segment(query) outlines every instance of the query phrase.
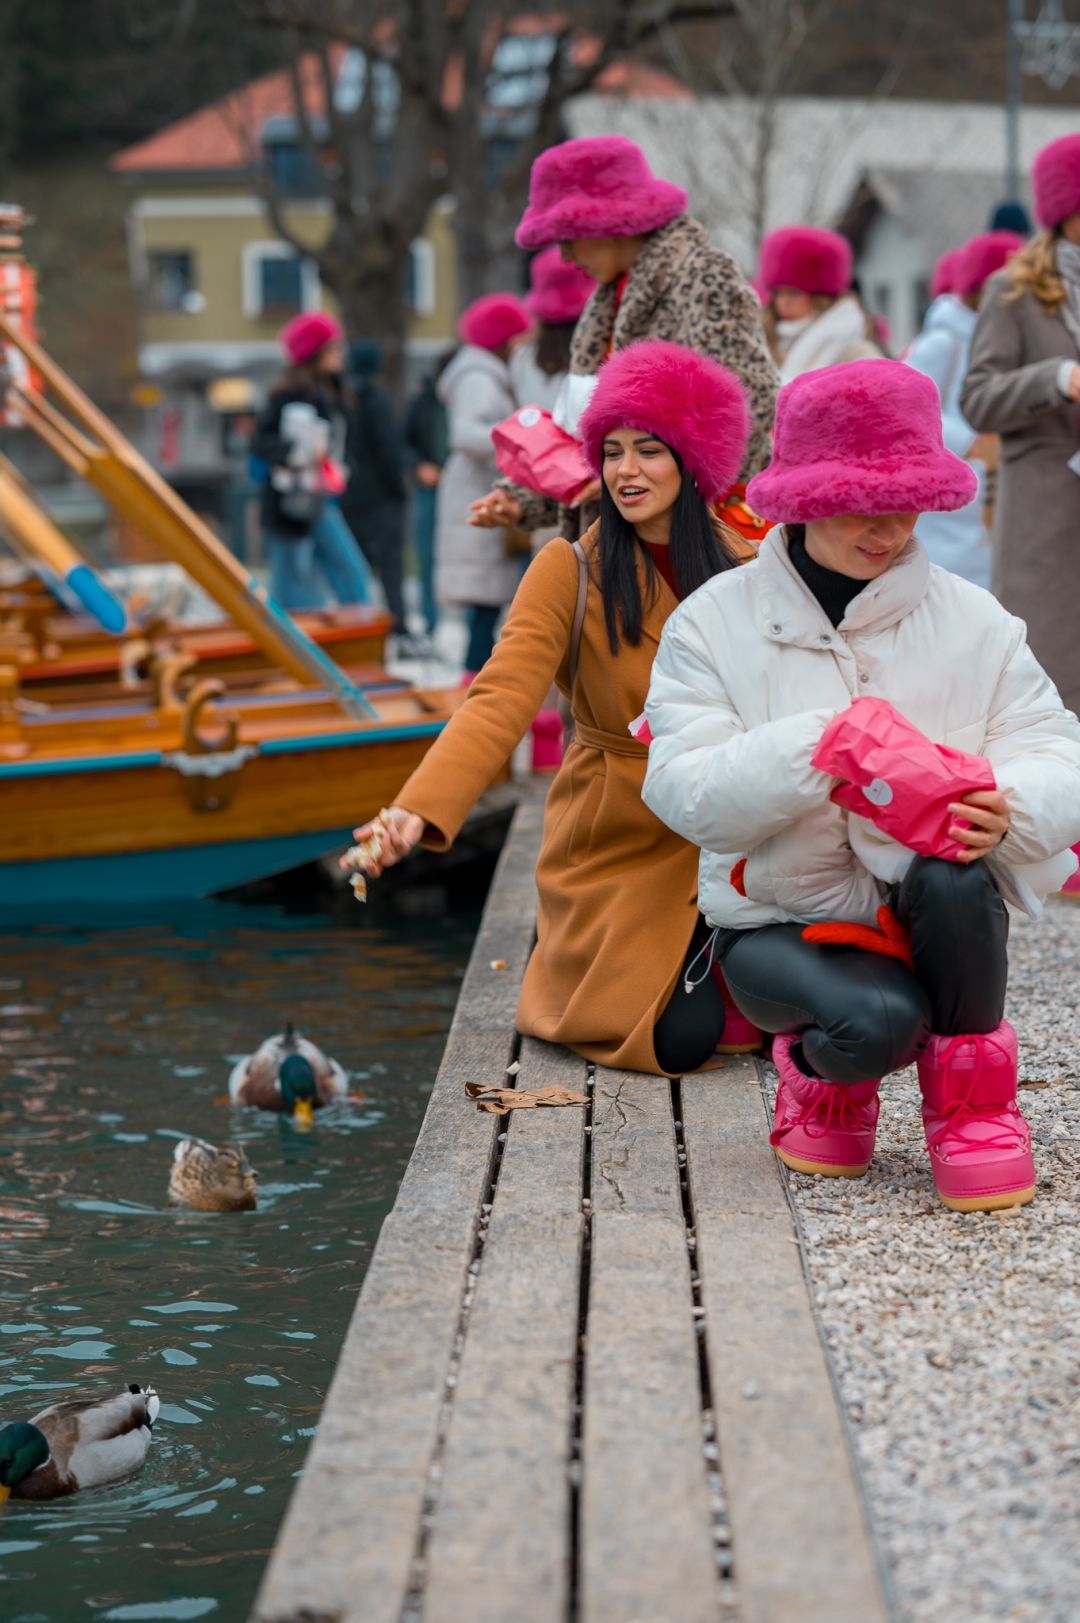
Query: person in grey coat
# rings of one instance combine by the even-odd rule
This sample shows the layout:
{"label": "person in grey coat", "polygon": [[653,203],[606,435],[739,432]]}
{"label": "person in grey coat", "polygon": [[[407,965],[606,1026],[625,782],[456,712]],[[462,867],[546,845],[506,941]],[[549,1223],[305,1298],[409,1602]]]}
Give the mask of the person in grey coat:
{"label": "person in grey coat", "polygon": [[1080,579],[1080,138],[1079,134],[1057,140],[1037,154],[1032,173],[1036,213],[1043,228],[988,284],[972,338],[969,367],[960,392],[960,409],[975,431],[1000,435],[1001,459],[993,533],[992,588],[1007,610],[1026,621],[1031,648],[1073,711],[1080,711],[1080,638],[1077,634],[1075,601]]}
{"label": "person in grey coat", "polygon": [[519,559],[508,551],[504,529],[477,529],[468,522],[469,504],[488,493],[496,474],[490,431],[514,411],[517,404],[507,363],[513,344],[531,329],[531,319],[522,301],[509,293],[481,297],[465,310],[458,325],[463,345],[439,379],[437,390],[447,409],[449,457],[439,484],[436,541],[436,594],[440,603],[465,607],[471,634],[466,659],[466,675],[478,672],[492,652],[496,625],[502,608],[510,602],[522,575]]}

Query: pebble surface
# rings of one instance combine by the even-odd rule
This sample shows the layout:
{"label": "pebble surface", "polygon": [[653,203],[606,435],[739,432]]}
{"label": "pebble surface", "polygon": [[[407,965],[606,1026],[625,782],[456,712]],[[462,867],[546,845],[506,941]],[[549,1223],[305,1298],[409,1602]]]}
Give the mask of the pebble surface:
{"label": "pebble surface", "polygon": [[[1020,1105],[1031,1124],[1039,1185],[1034,1203],[1005,1214],[953,1214],[936,1196],[924,1145],[914,1067],[885,1082],[875,1161],[864,1180],[788,1177],[806,1249],[812,1289],[845,1407],[877,1537],[893,1577],[899,1623],[1076,1623],[1080,1606],[1080,903],[1057,900],[1038,923],[1013,920],[1007,1014],[1020,1038]],[[775,1071],[767,1065],[767,1094],[775,1090]]]}

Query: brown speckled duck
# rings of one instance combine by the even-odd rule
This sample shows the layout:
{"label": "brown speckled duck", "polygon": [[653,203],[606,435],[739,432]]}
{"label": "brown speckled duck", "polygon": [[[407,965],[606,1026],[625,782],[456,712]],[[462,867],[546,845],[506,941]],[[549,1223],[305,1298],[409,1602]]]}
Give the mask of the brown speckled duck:
{"label": "brown speckled duck", "polygon": [[256,1175],[240,1145],[231,1141],[219,1148],[202,1139],[188,1138],[178,1142],[175,1148],[169,1183],[169,1201],[205,1211],[235,1211],[255,1209],[257,1204]]}
{"label": "brown speckled duck", "polygon": [[311,1123],[313,1111],[347,1095],[347,1079],[342,1067],[323,1053],[315,1044],[296,1032],[290,1021],[284,1033],[266,1039],[254,1053],[237,1063],[230,1076],[229,1091],[231,1101],[277,1112],[290,1112],[299,1123]]}
{"label": "brown speckled duck", "polygon": [[39,1500],[55,1499],[82,1490],[116,1483],[141,1471],[149,1449],[153,1424],[161,1406],[154,1388],[132,1384],[105,1397],[62,1401],[45,1408],[27,1422],[11,1422],[0,1427],[0,1504],[9,1497]]}

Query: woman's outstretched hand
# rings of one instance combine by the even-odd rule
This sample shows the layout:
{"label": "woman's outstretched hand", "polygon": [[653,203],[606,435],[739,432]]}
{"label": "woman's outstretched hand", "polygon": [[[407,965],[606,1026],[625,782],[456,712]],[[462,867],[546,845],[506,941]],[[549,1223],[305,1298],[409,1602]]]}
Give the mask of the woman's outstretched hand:
{"label": "woman's outstretched hand", "polygon": [[[425,824],[423,818],[398,806],[390,806],[384,821],[376,819],[355,829],[353,837],[358,846],[367,840],[381,836],[378,858],[370,858],[363,869],[368,878],[378,877],[383,871],[401,861],[418,845],[423,835]],[[340,858],[339,867],[344,871],[352,871],[348,858]]]}
{"label": "woman's outstretched hand", "polygon": [[949,810],[958,817],[970,822],[971,827],[965,828],[953,823],[948,830],[950,837],[967,848],[955,860],[966,864],[983,857],[1001,842],[1010,827],[1011,814],[1007,796],[1002,790],[972,791],[957,803],[950,803]]}
{"label": "woman's outstretched hand", "polygon": [[520,502],[503,489],[497,488],[487,495],[470,503],[468,522],[475,527],[490,528],[520,525],[524,515]]}

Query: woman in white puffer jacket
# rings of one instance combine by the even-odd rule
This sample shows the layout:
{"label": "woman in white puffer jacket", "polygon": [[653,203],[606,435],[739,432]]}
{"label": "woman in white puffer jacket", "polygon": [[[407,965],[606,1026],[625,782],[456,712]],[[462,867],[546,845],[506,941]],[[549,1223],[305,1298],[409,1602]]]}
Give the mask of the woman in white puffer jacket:
{"label": "woman in white puffer jacket", "polygon": [[[700,899],[731,994],[746,1017],[777,1034],[773,1052],[781,1077],[773,1139],[783,1160],[798,1170],[861,1176],[872,1156],[880,1077],[919,1058],[928,1146],[939,1191],[958,1210],[1020,1204],[1035,1193],[1029,1131],[1016,1106],[1016,1039],[1004,1017],[1008,899],[1034,914],[1076,867],[1070,848],[1080,835],[1080,726],[1026,646],[1025,628],[984,591],[931,565],[914,533],[920,511],[956,509],[975,491],[975,474],[942,446],[938,398],[930,380],[896,362],[849,363],[804,375],[780,393],[773,461],[749,491],[755,509],[778,521],[753,564],[707,584],[670,617],[655,664],[646,712],[652,736],[644,800],[669,826],[701,847]],[[810,763],[827,723],[863,694],[885,698],[931,739],[989,759],[998,788],[968,796],[950,832],[966,852],[959,862],[919,856],[829,800],[836,781]],[[863,945],[821,945],[803,937],[803,926],[835,921]]]}

